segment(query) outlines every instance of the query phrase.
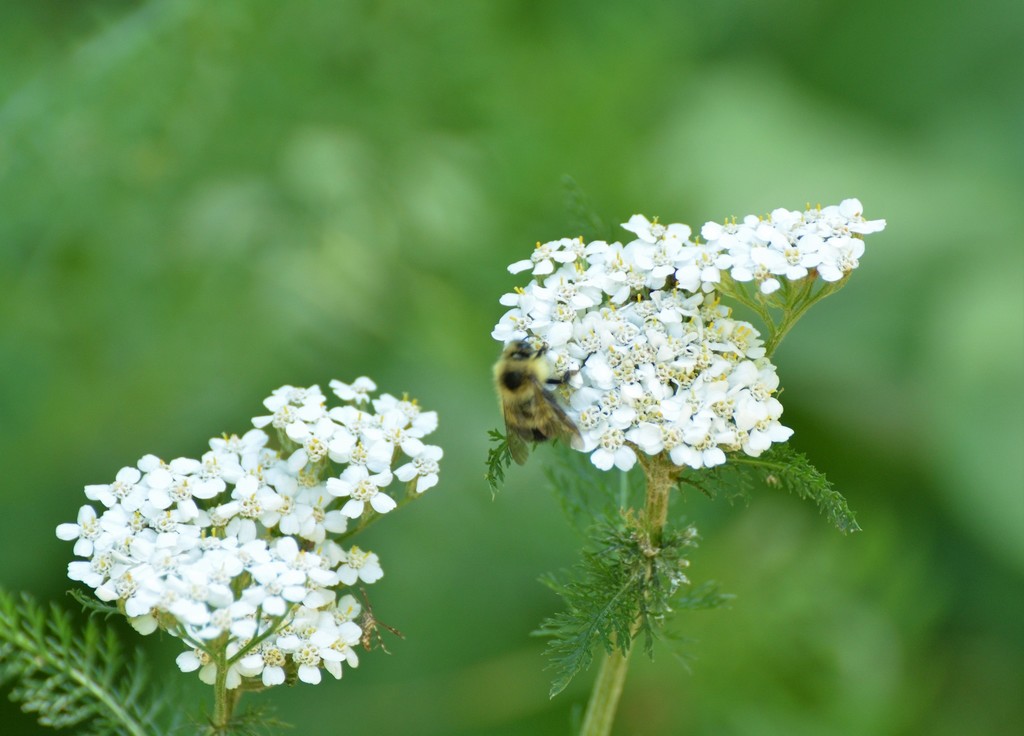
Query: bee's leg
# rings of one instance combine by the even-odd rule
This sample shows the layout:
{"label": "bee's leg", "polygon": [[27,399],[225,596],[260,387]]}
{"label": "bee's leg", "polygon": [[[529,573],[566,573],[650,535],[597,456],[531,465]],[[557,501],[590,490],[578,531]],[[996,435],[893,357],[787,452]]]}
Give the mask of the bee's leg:
{"label": "bee's leg", "polygon": [[573,376],[580,372],[578,370],[571,371],[567,371],[560,376],[553,376],[546,379],[545,383],[550,386],[560,386],[568,383]]}

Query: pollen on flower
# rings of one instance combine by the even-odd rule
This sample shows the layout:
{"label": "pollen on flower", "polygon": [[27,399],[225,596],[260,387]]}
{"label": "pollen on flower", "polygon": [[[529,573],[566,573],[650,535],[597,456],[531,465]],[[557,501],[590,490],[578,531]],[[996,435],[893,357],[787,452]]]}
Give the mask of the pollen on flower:
{"label": "pollen on flower", "polygon": [[369,554],[356,547],[352,547],[348,553],[348,566],[358,570],[360,568],[365,564],[369,556]]}
{"label": "pollen on flower", "polygon": [[248,518],[258,518],[263,512],[262,506],[255,494],[254,494],[242,500],[241,509],[241,515]]}
{"label": "pollen on flower", "polygon": [[367,501],[375,495],[378,491],[376,485],[368,479],[366,479],[357,483],[351,494],[354,499],[362,501]]}
{"label": "pollen on flower", "polygon": [[367,455],[366,448],[358,441],[352,451],[351,456],[349,461],[351,465],[360,466],[365,466],[367,459]]}
{"label": "pollen on flower", "polygon": [[622,446],[625,442],[625,435],[620,429],[609,429],[601,436],[600,445],[604,449],[613,451]]}
{"label": "pollen on flower", "polygon": [[284,653],[278,647],[269,646],[262,649],[262,656],[266,665],[272,667],[282,667],[286,662]]}
{"label": "pollen on flower", "polygon": [[127,598],[133,595],[138,590],[138,583],[132,578],[130,573],[127,573],[115,582],[115,589],[117,592],[119,598]]}
{"label": "pollen on flower", "polygon": [[694,448],[699,451],[702,451],[710,449],[716,445],[715,441],[708,433],[696,441],[692,443]]}
{"label": "pollen on flower", "polygon": [[320,655],[319,648],[309,642],[305,642],[298,650],[294,652],[292,656],[298,664],[310,666],[314,667],[320,664]]}
{"label": "pollen on flower", "polygon": [[153,521],[153,525],[156,530],[160,532],[167,533],[174,532],[177,526],[177,522],[170,511],[164,513],[157,516]]}

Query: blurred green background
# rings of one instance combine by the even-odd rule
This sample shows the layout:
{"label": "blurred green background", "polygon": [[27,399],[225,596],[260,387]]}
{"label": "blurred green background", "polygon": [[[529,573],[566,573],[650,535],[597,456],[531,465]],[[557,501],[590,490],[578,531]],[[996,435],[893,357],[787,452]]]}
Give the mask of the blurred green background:
{"label": "blurred green background", "polygon": [[[543,450],[493,501],[483,480],[487,430],[500,423],[490,384],[499,296],[521,281],[504,270],[539,241],[575,234],[560,180],[571,174],[609,223],[639,212],[689,223],[858,196],[870,217],[888,218],[847,288],[807,316],[776,355],[793,442],[827,473],[857,511],[864,533],[844,538],[797,498],[766,490],[743,507],[692,496],[676,500],[703,532],[690,577],[717,580],[737,597],[729,610],[685,614],[678,622],[689,664],[664,645],[653,663],[637,658],[625,691],[616,734],[1018,734],[1024,726],[1024,404],[1024,275],[1019,218],[1024,192],[1023,4],[982,0],[960,10],[924,1],[460,2],[9,0],[0,9],[0,439],[6,471],[0,527],[1,585],[62,602],[71,550],[52,531],[76,515],[84,484],[105,482],[144,453],[199,456],[209,436],[245,430],[271,388],[369,375],[390,393],[408,392],[442,415],[437,440],[446,450],[440,487],[362,540],[381,555],[387,577],[373,589],[376,613],[407,636],[335,682],[256,695],[302,734],[520,735],[569,733],[572,711],[584,701],[593,671],[551,702],[535,627],[559,603],[536,577],[574,564],[580,543],[542,479]],[[175,644],[152,639],[153,666],[201,701],[209,695],[193,676],[175,673]],[[46,733],[4,700],[4,733]]]}

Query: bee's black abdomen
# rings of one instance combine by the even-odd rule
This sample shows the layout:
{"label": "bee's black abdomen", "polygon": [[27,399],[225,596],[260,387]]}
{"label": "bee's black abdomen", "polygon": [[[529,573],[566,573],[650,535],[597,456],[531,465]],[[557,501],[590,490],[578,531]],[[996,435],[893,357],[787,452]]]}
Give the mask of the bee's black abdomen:
{"label": "bee's black abdomen", "polygon": [[519,388],[524,383],[524,373],[517,371],[507,371],[503,373],[502,372],[500,380],[505,388],[513,391]]}
{"label": "bee's black abdomen", "polygon": [[533,440],[538,442],[542,442],[548,439],[548,435],[539,429],[535,428],[533,430]]}

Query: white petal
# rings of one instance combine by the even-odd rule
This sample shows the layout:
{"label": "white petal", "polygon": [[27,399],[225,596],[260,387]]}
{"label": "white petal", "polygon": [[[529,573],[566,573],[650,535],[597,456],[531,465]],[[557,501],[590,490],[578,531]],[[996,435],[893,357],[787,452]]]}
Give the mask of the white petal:
{"label": "white petal", "polygon": [[179,654],[175,661],[182,672],[191,672],[197,670],[200,666],[200,661],[197,655],[192,651],[187,651]]}
{"label": "white petal", "polygon": [[351,495],[353,485],[339,478],[329,478],[326,483],[326,490],[332,495],[338,497],[346,497]]}
{"label": "white petal", "polygon": [[592,453],[591,458],[592,463],[598,468],[605,471],[609,470],[613,467],[615,458],[613,453],[603,448],[601,448]]}
{"label": "white petal", "polygon": [[300,680],[309,684],[319,684],[321,681],[321,672],[319,668],[309,665],[301,665],[298,670],[298,676]]}
{"label": "white petal", "polygon": [[[416,493],[422,493],[438,484],[438,475],[433,473],[422,477],[417,481],[416,488]],[[577,447],[575,446],[579,439],[575,437],[573,439],[573,447],[576,449],[582,449],[582,447]]]}
{"label": "white petal", "polygon": [[282,667],[267,667],[263,670],[262,677],[262,681],[265,686],[271,686],[283,684],[285,680],[285,673]]}
{"label": "white petal", "polygon": [[353,519],[358,518],[362,515],[364,508],[364,502],[358,500],[352,499],[345,504],[341,510],[341,513],[346,516]]}
{"label": "white petal", "polygon": [[93,541],[82,538],[77,540],[73,550],[75,555],[82,557],[87,557],[91,555],[93,551]]}
{"label": "white petal", "polygon": [[382,492],[376,494],[370,499],[370,503],[374,510],[382,514],[386,513],[394,509],[398,503],[388,495]]}
{"label": "white petal", "polygon": [[623,471],[627,471],[631,469],[637,460],[635,452],[630,448],[626,446],[622,446],[615,451],[614,456],[614,465]]}
{"label": "white petal", "polygon": [[77,539],[82,531],[77,523],[62,523],[56,529],[56,536],[60,539],[66,541]]}

